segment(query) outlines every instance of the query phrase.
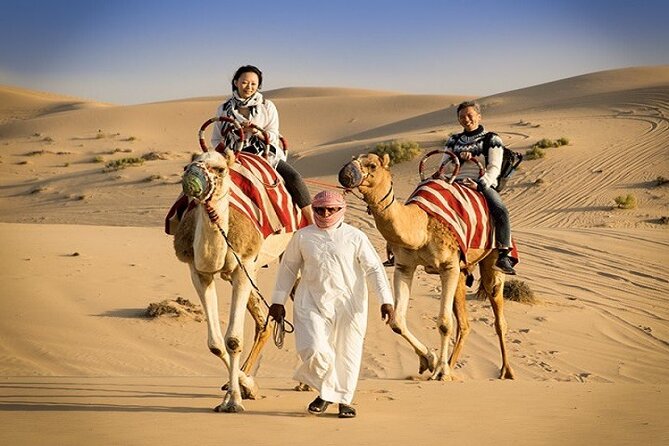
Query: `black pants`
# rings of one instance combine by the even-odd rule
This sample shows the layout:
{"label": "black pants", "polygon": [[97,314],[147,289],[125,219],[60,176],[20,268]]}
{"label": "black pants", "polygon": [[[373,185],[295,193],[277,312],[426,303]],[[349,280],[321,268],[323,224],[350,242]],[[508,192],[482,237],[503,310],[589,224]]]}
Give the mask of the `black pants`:
{"label": "black pants", "polygon": [[290,165],[286,161],[280,160],[276,167],[277,172],[281,175],[284,180],[286,188],[290,194],[293,200],[300,209],[311,204],[311,196],[300,174]]}

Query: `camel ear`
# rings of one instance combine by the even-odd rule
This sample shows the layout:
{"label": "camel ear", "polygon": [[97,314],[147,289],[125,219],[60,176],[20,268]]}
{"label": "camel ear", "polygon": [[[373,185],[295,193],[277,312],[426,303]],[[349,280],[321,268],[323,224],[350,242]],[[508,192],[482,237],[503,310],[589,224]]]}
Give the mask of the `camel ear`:
{"label": "camel ear", "polygon": [[385,153],[383,156],[382,160],[383,164],[383,167],[387,169],[390,167],[390,159],[389,154]]}

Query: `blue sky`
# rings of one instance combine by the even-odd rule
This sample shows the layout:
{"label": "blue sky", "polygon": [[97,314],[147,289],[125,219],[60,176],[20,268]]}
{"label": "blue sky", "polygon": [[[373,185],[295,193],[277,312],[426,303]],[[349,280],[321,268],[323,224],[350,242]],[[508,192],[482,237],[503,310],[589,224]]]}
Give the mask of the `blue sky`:
{"label": "blue sky", "polygon": [[669,65],[669,0],[608,1],[542,0],[529,1],[397,0],[267,1],[263,0],[173,1],[65,1],[3,0],[0,9],[0,83],[122,104],[131,104],[192,97],[229,94],[230,77],[238,66],[249,63],[259,66],[265,74],[264,90],[294,86],[339,86],[398,91],[411,93],[487,95],[605,69],[645,65]]}

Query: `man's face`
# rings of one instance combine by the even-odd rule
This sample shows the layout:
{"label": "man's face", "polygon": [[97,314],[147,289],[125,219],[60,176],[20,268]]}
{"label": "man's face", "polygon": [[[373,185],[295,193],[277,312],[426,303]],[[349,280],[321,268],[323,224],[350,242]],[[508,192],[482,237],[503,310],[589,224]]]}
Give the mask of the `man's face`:
{"label": "man's face", "polygon": [[472,131],[477,129],[479,125],[481,118],[480,114],[475,107],[467,107],[460,110],[458,114],[458,120],[460,124],[461,124],[465,131]]}

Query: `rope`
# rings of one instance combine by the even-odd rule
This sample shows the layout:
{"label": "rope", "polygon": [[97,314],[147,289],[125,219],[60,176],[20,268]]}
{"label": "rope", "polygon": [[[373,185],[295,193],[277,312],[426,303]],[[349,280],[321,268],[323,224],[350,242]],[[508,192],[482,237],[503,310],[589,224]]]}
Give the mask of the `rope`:
{"label": "rope", "polygon": [[[284,318],[279,322],[275,320],[275,324],[273,330],[273,340],[278,349],[282,349],[284,345],[285,333],[294,333],[294,325]],[[265,329],[269,322],[269,314],[265,323]],[[286,330],[286,323],[291,329]]]}
{"label": "rope", "polygon": [[[233,248],[225,232],[219,223],[220,219],[216,211],[208,200],[204,203],[205,209],[210,219],[216,226],[223,237],[228,247],[232,253],[254,289],[268,309],[270,306],[251,277],[247,269]],[[289,321],[284,318],[283,317],[281,322],[275,322],[275,326],[273,332],[273,336],[275,344],[278,348],[283,348],[285,333],[294,333],[294,325]],[[290,325],[290,330],[288,332],[285,328],[285,324]],[[265,329],[269,321],[269,316],[268,314],[265,324]]]}

